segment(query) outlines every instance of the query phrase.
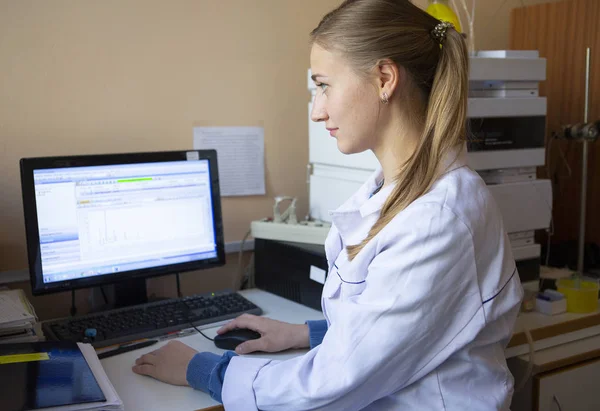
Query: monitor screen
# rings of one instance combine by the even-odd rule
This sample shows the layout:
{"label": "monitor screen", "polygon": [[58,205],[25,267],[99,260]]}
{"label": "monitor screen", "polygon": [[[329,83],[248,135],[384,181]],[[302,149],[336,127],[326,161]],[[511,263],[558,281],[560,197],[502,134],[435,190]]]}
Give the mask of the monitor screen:
{"label": "monitor screen", "polygon": [[85,156],[66,158],[25,159],[21,160],[24,203],[31,277],[34,284],[34,292],[41,293],[114,282],[126,277],[162,275],[222,264],[224,259],[223,240],[215,152],[209,151],[122,154],[103,156]]}

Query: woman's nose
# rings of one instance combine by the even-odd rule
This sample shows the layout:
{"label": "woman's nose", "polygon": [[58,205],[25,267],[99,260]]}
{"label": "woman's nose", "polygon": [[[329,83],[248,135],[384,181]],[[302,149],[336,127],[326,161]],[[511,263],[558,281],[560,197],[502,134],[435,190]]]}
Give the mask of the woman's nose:
{"label": "woman's nose", "polygon": [[320,96],[315,96],[311,112],[311,120],[315,122],[326,121],[328,118],[327,112],[319,97]]}

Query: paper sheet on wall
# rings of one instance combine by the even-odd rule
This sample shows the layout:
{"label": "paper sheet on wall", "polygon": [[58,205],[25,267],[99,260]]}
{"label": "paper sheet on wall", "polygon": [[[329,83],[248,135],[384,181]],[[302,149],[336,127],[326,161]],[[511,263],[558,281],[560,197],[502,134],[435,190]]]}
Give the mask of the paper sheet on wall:
{"label": "paper sheet on wall", "polygon": [[194,141],[193,146],[195,150],[208,149],[216,149],[217,155],[221,196],[265,195],[264,146],[264,129],[260,127],[194,127]]}

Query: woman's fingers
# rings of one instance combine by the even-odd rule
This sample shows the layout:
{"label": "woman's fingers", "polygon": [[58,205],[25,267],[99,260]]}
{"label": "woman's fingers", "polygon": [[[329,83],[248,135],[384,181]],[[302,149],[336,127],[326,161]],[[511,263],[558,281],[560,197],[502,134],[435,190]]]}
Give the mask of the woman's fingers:
{"label": "woman's fingers", "polygon": [[235,352],[239,354],[245,354],[257,351],[269,352],[268,342],[267,342],[266,338],[259,338],[261,339],[251,340],[247,341],[241,344],[236,347]]}
{"label": "woman's fingers", "polygon": [[154,365],[148,364],[143,364],[141,365],[135,365],[132,369],[136,374],[145,375],[153,377],[155,377],[154,373],[155,369]]}
{"label": "woman's fingers", "polygon": [[257,325],[257,321],[260,317],[254,315],[248,314],[243,314],[230,322],[226,324],[218,330],[217,329],[217,334],[222,334],[231,330],[241,328],[246,328],[251,329],[255,331],[259,331]]}
{"label": "woman's fingers", "polygon": [[155,364],[155,356],[152,352],[147,354],[143,355],[136,360],[135,364],[138,365],[146,364],[153,365]]}

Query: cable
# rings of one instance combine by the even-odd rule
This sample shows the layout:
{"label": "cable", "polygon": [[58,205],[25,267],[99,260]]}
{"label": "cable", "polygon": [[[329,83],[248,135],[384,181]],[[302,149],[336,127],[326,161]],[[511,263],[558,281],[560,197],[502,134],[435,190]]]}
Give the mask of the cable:
{"label": "cable", "polygon": [[107,296],[102,286],[99,287],[105,303],[106,304],[108,305],[108,301]]}
{"label": "cable", "polygon": [[548,146],[545,153],[545,166],[547,173],[547,177],[554,180],[554,174],[555,170],[551,167],[553,166],[552,159],[552,149],[553,145],[557,142],[558,138],[557,133],[553,131],[550,135],[548,139]]}
{"label": "cable", "polygon": [[549,265],[549,260],[551,244],[551,236],[554,234],[553,219],[552,217],[550,223],[551,224],[551,228],[550,230],[546,230],[547,238],[546,252],[545,265],[547,268]]}
{"label": "cable", "polygon": [[528,343],[529,349],[529,359],[526,371],[520,383],[515,389],[514,393],[520,392],[524,388],[528,381],[531,375],[535,361],[535,356],[534,358],[535,351],[534,342],[531,334],[528,328],[524,328],[524,332]]}
{"label": "cable", "polygon": [[[552,132],[549,138],[549,142],[548,147],[545,151],[545,164],[546,176],[550,181],[552,193],[555,191],[553,174],[551,166],[551,152],[552,146],[556,139],[556,133]],[[554,200],[555,196],[553,194],[552,199],[552,203],[550,206],[550,228],[545,230],[547,237],[546,252],[545,265],[548,266],[549,264],[549,260],[551,244],[551,238],[554,234],[553,210],[554,204]]]}
{"label": "cable", "polygon": [[[545,199],[543,195],[536,186],[534,183],[533,187],[537,193],[537,194],[543,201],[549,209],[550,217],[550,228],[546,230],[548,239],[547,242],[546,258],[545,265],[548,266],[550,251],[550,239],[553,234],[554,236],[554,231],[553,210],[552,205]],[[553,188],[551,184],[551,189]],[[553,197],[554,200],[554,196]]]}
{"label": "cable", "polygon": [[[559,145],[559,152],[566,167],[568,173],[566,177],[569,178],[572,176],[572,171],[570,167],[565,153]],[[570,148],[570,145],[569,146]]]}
{"label": "cable", "polygon": [[242,284],[244,283],[244,275],[242,263],[242,260],[245,242],[250,235],[252,230],[248,230],[248,231],[244,236],[241,242],[239,251],[238,256],[238,276],[236,280],[235,289],[238,290],[242,288]]}
{"label": "cable", "polygon": [[[462,29],[463,28],[465,27],[463,24],[461,17],[460,18],[461,13],[459,13],[458,8],[456,5],[455,0],[450,0],[451,6],[453,11],[455,12],[458,19],[458,22]],[[506,1],[508,0],[504,0]]]}
{"label": "cable", "polygon": [[248,288],[253,289],[251,288],[255,288],[255,272],[254,268],[255,264],[255,255],[256,254],[252,253],[250,259],[247,270]]}
{"label": "cable", "polygon": [[[570,166],[566,157],[567,157],[572,146],[572,140],[567,140],[567,148],[566,152],[562,149],[558,134],[556,132],[552,132],[549,141],[548,148],[546,151],[546,166],[545,166],[547,173],[548,177],[557,185],[560,178],[570,178],[572,175],[572,171]],[[567,175],[558,175],[560,163],[557,165],[551,164],[552,157],[551,152],[554,144],[558,144],[559,155],[562,162],[567,169]],[[555,169],[552,169],[554,165]]]}
{"label": "cable", "polygon": [[70,315],[73,317],[76,315],[77,311],[75,303],[75,290],[72,290],[71,301],[72,305],[71,303]]}
{"label": "cable", "polygon": [[557,395],[553,395],[553,402],[556,403],[557,406],[559,411],[562,411],[562,407],[557,397],[555,396]]}
{"label": "cable", "polygon": [[179,273],[176,273],[176,278],[177,294],[178,298],[181,298],[182,296],[180,284],[180,280]]}
{"label": "cable", "polygon": [[[550,251],[552,244],[551,238],[555,233],[555,228],[553,216],[553,210],[554,202],[561,194],[561,189],[563,186],[560,182],[560,178],[571,178],[572,174],[572,171],[567,159],[567,156],[571,147],[571,140],[567,140],[567,152],[563,150],[559,141],[559,136],[556,132],[552,132],[549,138],[549,143],[546,152],[545,167],[547,176],[550,180],[553,193],[552,200],[552,205],[550,209],[551,217],[550,224],[550,228],[546,230],[547,239],[546,244],[546,252],[545,265],[549,266]],[[559,169],[561,164],[559,163],[553,168],[553,164],[551,164],[552,156],[551,152],[554,144],[558,144],[559,156],[567,170],[567,175],[559,175]]]}
{"label": "cable", "polygon": [[190,322],[189,324],[200,334],[207,339],[214,342],[214,339],[211,339],[211,338],[207,336],[202,332],[195,326]]}
{"label": "cable", "polygon": [[543,200],[546,204],[549,210],[550,216],[550,227],[545,230],[547,237],[546,252],[545,265],[548,266],[549,262],[550,251],[551,245],[551,238],[554,234],[553,208],[555,196],[554,195],[554,184],[553,174],[550,162],[551,158],[551,152],[552,146],[554,142],[557,138],[557,134],[552,131],[549,141],[548,147],[545,151],[545,163],[544,167],[546,172],[546,174],[550,181],[550,185],[552,194],[552,203],[548,203],[543,196],[539,191],[535,185],[533,185],[537,193]]}

